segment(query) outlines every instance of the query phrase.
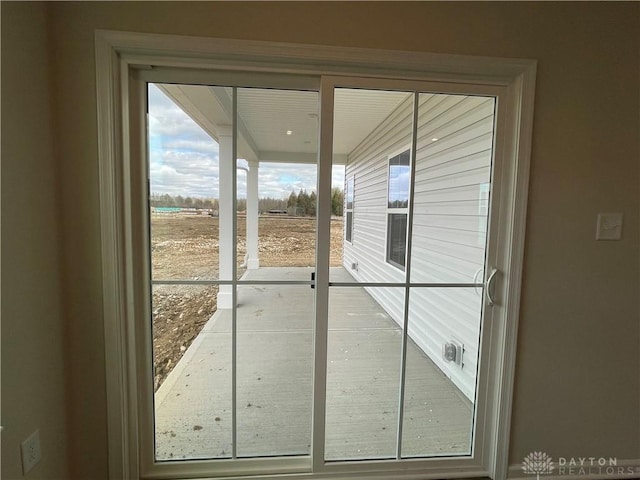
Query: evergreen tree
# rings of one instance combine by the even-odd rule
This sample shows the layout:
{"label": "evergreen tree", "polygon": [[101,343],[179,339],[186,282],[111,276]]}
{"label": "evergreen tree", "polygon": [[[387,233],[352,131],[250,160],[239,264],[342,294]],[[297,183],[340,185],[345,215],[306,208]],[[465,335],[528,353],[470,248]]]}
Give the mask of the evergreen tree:
{"label": "evergreen tree", "polygon": [[316,194],[313,190],[309,196],[309,202],[307,214],[312,216],[316,216],[316,209],[317,199]]}
{"label": "evergreen tree", "polygon": [[298,198],[295,192],[293,191],[292,191],[288,199],[287,206],[289,208],[293,208],[297,207],[298,203]]}
{"label": "evergreen tree", "polygon": [[338,216],[343,216],[343,197],[344,199],[343,191],[338,188],[332,188],[331,198],[332,214]]}

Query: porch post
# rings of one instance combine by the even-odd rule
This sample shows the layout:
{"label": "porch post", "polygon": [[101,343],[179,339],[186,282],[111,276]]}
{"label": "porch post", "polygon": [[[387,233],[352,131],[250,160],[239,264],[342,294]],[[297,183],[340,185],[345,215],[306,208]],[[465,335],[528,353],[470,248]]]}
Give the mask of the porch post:
{"label": "porch post", "polygon": [[247,173],[247,197],[246,220],[247,269],[259,269],[258,243],[259,204],[258,193],[258,181],[259,161],[249,161],[249,169]]}
{"label": "porch post", "polygon": [[[228,125],[220,125],[218,129],[219,159],[219,230],[219,280],[232,280],[234,255],[234,246],[232,240],[233,215],[236,214],[233,210],[233,171],[236,167],[232,147],[232,128]],[[220,285],[217,297],[217,309],[232,309],[232,285]]]}

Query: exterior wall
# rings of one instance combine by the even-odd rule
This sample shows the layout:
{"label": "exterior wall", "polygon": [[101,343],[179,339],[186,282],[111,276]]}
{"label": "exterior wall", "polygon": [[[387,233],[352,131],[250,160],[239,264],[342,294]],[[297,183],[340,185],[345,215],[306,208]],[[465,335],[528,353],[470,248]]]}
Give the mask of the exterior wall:
{"label": "exterior wall", "polygon": [[[411,267],[412,282],[472,283],[483,267],[492,147],[494,101],[490,98],[421,94],[419,106]],[[408,98],[349,155],[345,177],[355,177],[353,235],[351,244],[344,242],[344,265],[357,280],[375,282],[404,281],[404,272],[386,261],[387,221],[388,158],[411,145],[412,98]],[[474,289],[415,289],[410,293],[409,318],[409,336],[470,400],[474,401],[480,321],[481,292]],[[398,324],[402,324],[404,301],[403,289],[372,289],[372,295]],[[442,345],[452,339],[462,342],[465,349],[463,369],[442,359]],[[357,269],[350,268],[356,262]]]}

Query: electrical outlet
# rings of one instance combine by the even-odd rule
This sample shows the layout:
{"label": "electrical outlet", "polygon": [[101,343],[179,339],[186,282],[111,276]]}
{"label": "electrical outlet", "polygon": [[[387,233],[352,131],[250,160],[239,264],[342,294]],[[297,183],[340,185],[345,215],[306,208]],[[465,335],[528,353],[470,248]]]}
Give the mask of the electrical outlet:
{"label": "electrical outlet", "polygon": [[596,240],[621,240],[622,233],[623,217],[623,213],[599,213],[597,217],[597,223]]}
{"label": "electrical outlet", "polygon": [[458,367],[463,368],[464,364],[463,363],[464,345],[456,339],[451,339],[450,342],[443,344],[443,357],[447,362],[451,362],[455,363]]}
{"label": "electrical outlet", "polygon": [[41,448],[39,434],[39,430],[35,430],[27,439],[22,442],[21,447],[23,474],[27,474],[41,459]]}

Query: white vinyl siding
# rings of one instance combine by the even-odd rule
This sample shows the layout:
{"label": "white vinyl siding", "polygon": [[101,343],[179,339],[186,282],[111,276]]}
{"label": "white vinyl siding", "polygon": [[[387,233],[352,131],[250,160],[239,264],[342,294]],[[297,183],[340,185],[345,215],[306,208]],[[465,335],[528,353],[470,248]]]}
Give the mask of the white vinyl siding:
{"label": "white vinyl siding", "polygon": [[[494,123],[494,99],[484,97],[420,94],[419,104],[414,192],[411,283],[473,283],[481,278],[484,259]],[[357,196],[353,232],[358,238],[358,245],[344,245],[344,265],[358,264],[357,271],[350,270],[356,280],[374,282],[404,282],[404,272],[386,262],[387,192],[388,158],[411,143],[413,97],[409,95],[348,157],[346,176],[358,175]],[[410,295],[409,314],[409,336],[470,400],[474,402],[480,324],[481,291],[472,288],[454,289],[413,288]],[[403,316],[403,294],[397,289],[376,289],[371,293],[386,311],[401,325]],[[464,344],[464,368],[460,368],[442,359],[442,344],[455,338]]]}

